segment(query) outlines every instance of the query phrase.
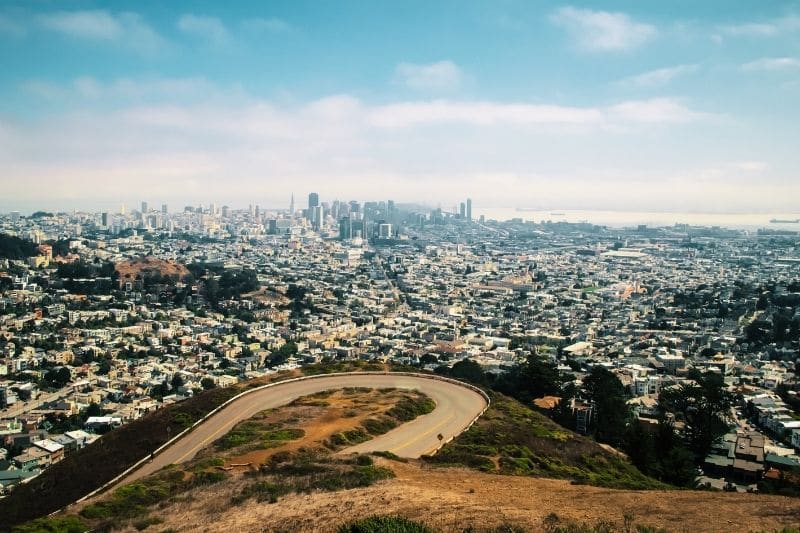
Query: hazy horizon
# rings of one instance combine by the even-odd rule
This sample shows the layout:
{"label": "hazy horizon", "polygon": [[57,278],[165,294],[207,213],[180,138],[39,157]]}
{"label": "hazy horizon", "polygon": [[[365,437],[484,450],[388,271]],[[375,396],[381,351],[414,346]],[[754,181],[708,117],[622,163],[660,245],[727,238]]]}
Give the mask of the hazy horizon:
{"label": "hazy horizon", "polygon": [[301,207],[308,192],[317,191],[322,199],[389,199],[450,207],[470,196],[477,206],[627,211],[722,213],[791,213],[800,210],[798,127],[800,123],[800,4],[796,2],[673,2],[667,5],[628,1],[534,4],[527,2],[410,2],[394,8],[351,2],[324,4],[309,2],[191,2],[165,5],[81,0],[68,3],[4,2],[0,13],[0,184],[3,190],[0,211],[132,207],[141,200],[177,206],[196,203],[287,205],[292,191]]}

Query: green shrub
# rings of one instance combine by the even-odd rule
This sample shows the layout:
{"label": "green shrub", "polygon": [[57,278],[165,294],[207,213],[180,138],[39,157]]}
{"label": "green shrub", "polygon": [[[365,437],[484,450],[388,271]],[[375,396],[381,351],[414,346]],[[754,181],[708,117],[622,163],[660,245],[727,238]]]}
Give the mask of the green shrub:
{"label": "green shrub", "polygon": [[401,400],[394,406],[388,410],[386,414],[402,422],[412,421],[419,416],[432,412],[435,408],[435,402],[431,399],[425,396],[420,395],[415,398],[405,398]]}
{"label": "green shrub", "polygon": [[371,453],[372,455],[385,458],[391,460],[399,462],[407,463],[408,459],[400,457],[393,453],[389,451],[376,451]]}
{"label": "green shrub", "polygon": [[367,518],[348,523],[339,527],[338,532],[341,533],[434,533],[434,530],[423,524],[398,516],[373,516]]}
{"label": "green shrub", "polygon": [[85,523],[76,516],[65,516],[67,517],[47,518],[41,518],[13,528],[13,533],[83,533],[88,529]]}
{"label": "green shrub", "polygon": [[372,435],[381,435],[397,427],[397,422],[390,418],[386,417],[382,417],[380,418],[373,418],[367,419],[362,422],[362,426]]}

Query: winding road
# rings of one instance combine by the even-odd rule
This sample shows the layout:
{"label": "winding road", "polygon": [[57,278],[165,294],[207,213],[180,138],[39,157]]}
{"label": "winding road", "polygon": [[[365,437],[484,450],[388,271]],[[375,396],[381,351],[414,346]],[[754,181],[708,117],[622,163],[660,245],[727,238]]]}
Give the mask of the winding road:
{"label": "winding road", "polygon": [[118,481],[116,485],[127,483],[148,475],[170,464],[182,463],[193,458],[199,451],[230,431],[238,422],[250,418],[262,410],[282,406],[300,397],[327,390],[352,387],[415,389],[427,395],[435,401],[436,407],[433,412],[419,417],[367,442],[345,449],[341,453],[364,453],[374,451],[389,451],[401,457],[416,458],[436,450],[441,444],[440,435],[446,440],[462,432],[488,405],[484,396],[465,385],[420,375],[352,373],[318,376],[307,379],[283,382],[248,393],[231,402],[160,453],[152,460]]}

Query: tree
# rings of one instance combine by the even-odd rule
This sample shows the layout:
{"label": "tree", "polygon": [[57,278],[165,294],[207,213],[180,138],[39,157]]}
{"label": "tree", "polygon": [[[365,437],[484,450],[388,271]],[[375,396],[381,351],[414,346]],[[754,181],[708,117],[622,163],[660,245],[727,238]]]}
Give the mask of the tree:
{"label": "tree", "polygon": [[450,371],[451,376],[457,379],[467,381],[478,384],[482,384],[485,380],[482,368],[478,363],[470,359],[464,359],[454,364]]}
{"label": "tree", "polygon": [[184,384],[184,380],[180,374],[179,373],[175,373],[172,378],[171,380],[171,384],[173,392],[175,392],[179,390]]}
{"label": "tree", "polygon": [[553,420],[562,426],[569,429],[574,430],[576,426],[575,415],[572,409],[572,402],[578,391],[576,386],[572,383],[568,383],[563,389],[560,400],[553,408],[550,413]]}
{"label": "tree", "polygon": [[420,359],[420,364],[423,365],[434,364],[438,362],[438,360],[436,356],[432,354],[428,353],[425,353]]}
{"label": "tree", "polygon": [[201,379],[201,385],[203,389],[204,390],[208,390],[212,389],[216,387],[214,380],[208,377],[205,377]]}
{"label": "tree", "polygon": [[151,391],[151,395],[155,398],[162,398],[170,393],[170,388],[166,380],[158,385],[152,387]]}
{"label": "tree", "polygon": [[516,387],[520,399],[526,402],[543,396],[560,394],[563,380],[559,373],[555,364],[532,351],[526,358],[525,362],[516,367],[516,373],[513,368],[509,377],[517,380]]}
{"label": "tree", "polygon": [[627,395],[624,387],[615,374],[601,366],[594,366],[590,374],[584,379],[583,384],[587,399],[594,403],[593,422],[593,429],[595,437],[598,441],[610,444],[618,447],[623,441],[630,415],[630,410],[626,401]]}
{"label": "tree", "polygon": [[659,457],[656,452],[655,440],[652,434],[644,429],[640,423],[636,421],[630,425],[626,434],[625,445],[625,449],[632,463],[641,471],[646,474],[656,477],[660,477],[661,471]]}
{"label": "tree", "polygon": [[683,434],[686,443],[698,461],[703,459],[709,452],[714,442],[728,431],[728,426],[724,416],[731,406],[732,397],[724,388],[724,381],[720,375],[708,372],[703,374],[696,371],[689,375],[696,383],[683,385],[662,391],[659,398],[659,409],[673,414],[685,423]]}

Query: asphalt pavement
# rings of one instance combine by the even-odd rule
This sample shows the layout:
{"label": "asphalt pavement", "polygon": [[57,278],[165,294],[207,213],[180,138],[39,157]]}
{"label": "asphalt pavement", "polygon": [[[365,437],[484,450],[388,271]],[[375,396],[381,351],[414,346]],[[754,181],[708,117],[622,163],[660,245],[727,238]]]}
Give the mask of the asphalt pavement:
{"label": "asphalt pavement", "polygon": [[417,458],[438,448],[442,442],[459,433],[486,407],[486,401],[480,394],[465,386],[429,378],[391,374],[350,374],[346,375],[323,376],[313,379],[283,383],[247,394],[227,406],[155,457],[149,462],[122,480],[118,484],[128,483],[152,473],[170,464],[182,463],[191,459],[202,449],[229,432],[238,422],[250,418],[260,411],[285,405],[298,398],[326,390],[353,387],[416,389],[432,398],[437,403],[434,411],[362,444],[343,450],[339,453],[364,453],[372,451],[389,451],[401,457]]}

